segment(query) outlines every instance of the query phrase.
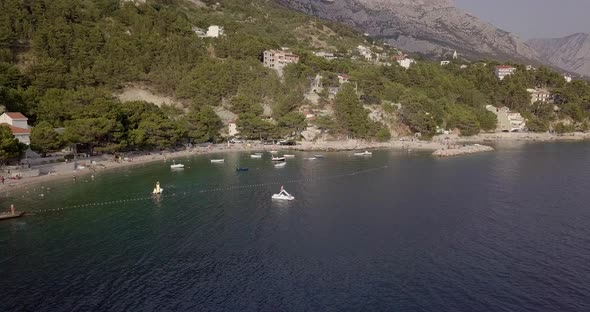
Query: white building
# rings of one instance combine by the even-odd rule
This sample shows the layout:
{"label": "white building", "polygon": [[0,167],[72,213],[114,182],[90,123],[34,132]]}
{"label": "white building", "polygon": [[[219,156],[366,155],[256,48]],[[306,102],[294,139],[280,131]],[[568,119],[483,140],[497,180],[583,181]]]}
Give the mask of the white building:
{"label": "white building", "polygon": [[334,53],[330,52],[318,51],[320,52],[314,52],[314,55],[320,57],[325,58],[325,59],[330,61],[331,60],[337,59],[337,58]]}
{"label": "white building", "polygon": [[527,90],[531,95],[531,104],[533,104],[538,101],[546,103],[550,101],[551,99],[551,94],[548,90],[539,88],[535,88],[537,89],[527,89]]}
{"label": "white building", "polygon": [[195,32],[199,38],[217,38],[224,35],[224,27],[216,25],[210,25],[207,30],[200,28],[196,27],[192,27],[193,32]]}
{"label": "white building", "polygon": [[452,62],[448,61],[441,61],[440,64],[442,66],[446,66],[450,64]]}
{"label": "white building", "polygon": [[206,37],[213,38],[218,38],[218,37],[223,35],[224,33],[224,27],[216,25],[211,25],[210,27],[209,25],[206,35]]}
{"label": "white building", "polygon": [[412,64],[415,63],[415,60],[410,58],[406,58],[398,60],[397,59],[398,64],[402,67],[406,69],[409,69]]}
{"label": "white building", "polygon": [[506,132],[520,132],[526,130],[526,122],[524,118],[520,113],[510,111],[507,107],[497,108],[491,105],[487,105],[486,109],[496,114],[497,118],[497,131]]}
{"label": "white building", "polygon": [[452,57],[454,60],[458,59],[458,54],[456,50],[455,50]]}
{"label": "white building", "polygon": [[6,125],[10,127],[11,131],[15,137],[22,143],[29,145],[30,143],[30,139],[31,127],[27,124],[28,118],[22,114],[18,112],[7,112],[0,115],[0,124]]}
{"label": "white building", "polygon": [[263,54],[263,63],[265,67],[277,70],[282,71],[284,67],[290,64],[299,62],[299,56],[293,53],[283,50],[266,50]]}
{"label": "white building", "polygon": [[362,45],[358,45],[357,48],[358,52],[367,60],[373,60],[373,54],[370,48]]}
{"label": "white building", "polygon": [[571,83],[572,82],[572,78],[571,76],[566,74],[566,75],[563,76],[563,77],[567,83]]}
{"label": "white building", "polygon": [[511,66],[503,65],[499,66],[496,66],[495,70],[495,74],[498,79],[502,80],[507,76],[514,74],[516,72],[516,68]]}

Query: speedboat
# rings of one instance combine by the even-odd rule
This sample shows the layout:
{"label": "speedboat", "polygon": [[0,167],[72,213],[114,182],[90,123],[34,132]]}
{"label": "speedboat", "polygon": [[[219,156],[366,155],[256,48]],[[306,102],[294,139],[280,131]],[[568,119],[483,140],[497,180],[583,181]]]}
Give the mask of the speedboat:
{"label": "speedboat", "polygon": [[183,169],[184,167],[184,165],[182,164],[174,164],[170,165],[170,168],[173,169]]}
{"label": "speedboat", "polygon": [[326,157],[323,155],[315,155],[313,156],[317,159],[322,159]]}
{"label": "speedboat", "polygon": [[282,162],[274,164],[275,168],[281,168],[286,166],[286,162]]}
{"label": "speedboat", "polygon": [[355,156],[372,156],[372,152],[367,151],[363,151],[365,152],[354,153]]}
{"label": "speedboat", "polygon": [[210,162],[213,163],[224,163],[224,159],[211,159]]}
{"label": "speedboat", "polygon": [[274,157],[274,155],[271,159],[273,160],[271,161],[285,161],[285,157]]}
{"label": "speedboat", "polygon": [[281,187],[281,191],[277,194],[273,194],[272,197],[272,199],[281,200],[286,200],[290,201],[295,199],[294,196],[293,196],[286,191],[283,187]]}
{"label": "speedboat", "polygon": [[293,154],[284,154],[283,157],[288,158],[295,158],[295,155]]}
{"label": "speedboat", "polygon": [[249,168],[245,167],[239,167],[235,169],[237,170],[235,171],[242,172],[249,171]]}
{"label": "speedboat", "polygon": [[251,157],[250,158],[254,159],[258,159],[262,158],[262,155],[260,154],[253,154],[249,156]]}

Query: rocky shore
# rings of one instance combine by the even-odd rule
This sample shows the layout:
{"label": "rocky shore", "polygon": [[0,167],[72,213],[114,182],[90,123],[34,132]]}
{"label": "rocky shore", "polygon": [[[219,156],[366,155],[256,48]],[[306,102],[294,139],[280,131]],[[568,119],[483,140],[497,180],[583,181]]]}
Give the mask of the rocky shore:
{"label": "rocky shore", "polygon": [[495,150],[491,146],[476,144],[471,145],[453,146],[449,148],[442,148],[435,151],[432,155],[438,157],[444,158],[445,157],[451,157],[469,154],[473,154],[478,153],[494,151]]}

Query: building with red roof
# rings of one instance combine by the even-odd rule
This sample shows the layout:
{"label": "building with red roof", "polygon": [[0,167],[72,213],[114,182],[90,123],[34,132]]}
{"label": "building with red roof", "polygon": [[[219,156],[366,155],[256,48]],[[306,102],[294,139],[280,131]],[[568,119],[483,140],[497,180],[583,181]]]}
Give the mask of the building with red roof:
{"label": "building with red roof", "polygon": [[31,127],[27,124],[28,118],[21,113],[17,112],[4,112],[0,117],[0,125],[4,125],[8,126],[15,137],[22,143],[29,145],[30,143],[30,139]]}
{"label": "building with red roof", "polygon": [[512,66],[504,65],[499,65],[501,66],[496,66],[495,70],[495,74],[498,79],[502,80],[507,76],[514,74],[515,71],[516,73],[516,68]]}

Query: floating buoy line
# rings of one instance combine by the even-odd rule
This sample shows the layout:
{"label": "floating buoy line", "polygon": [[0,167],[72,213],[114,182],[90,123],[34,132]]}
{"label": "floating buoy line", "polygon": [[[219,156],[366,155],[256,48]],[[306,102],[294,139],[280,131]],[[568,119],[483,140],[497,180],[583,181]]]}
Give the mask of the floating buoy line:
{"label": "floating buoy line", "polygon": [[283,181],[276,181],[264,183],[231,186],[205,189],[198,190],[188,189],[184,192],[180,189],[176,189],[174,193],[167,195],[154,195],[139,197],[116,200],[100,202],[87,203],[50,209],[31,210],[27,212],[33,215],[37,214],[57,212],[91,207],[104,206],[151,200],[160,200],[175,197],[181,197],[205,193],[224,192],[228,191],[262,187],[289,184],[293,184],[305,182],[319,181],[339,179],[373,172],[387,168],[388,166],[379,167],[342,174],[320,177],[316,177]]}

